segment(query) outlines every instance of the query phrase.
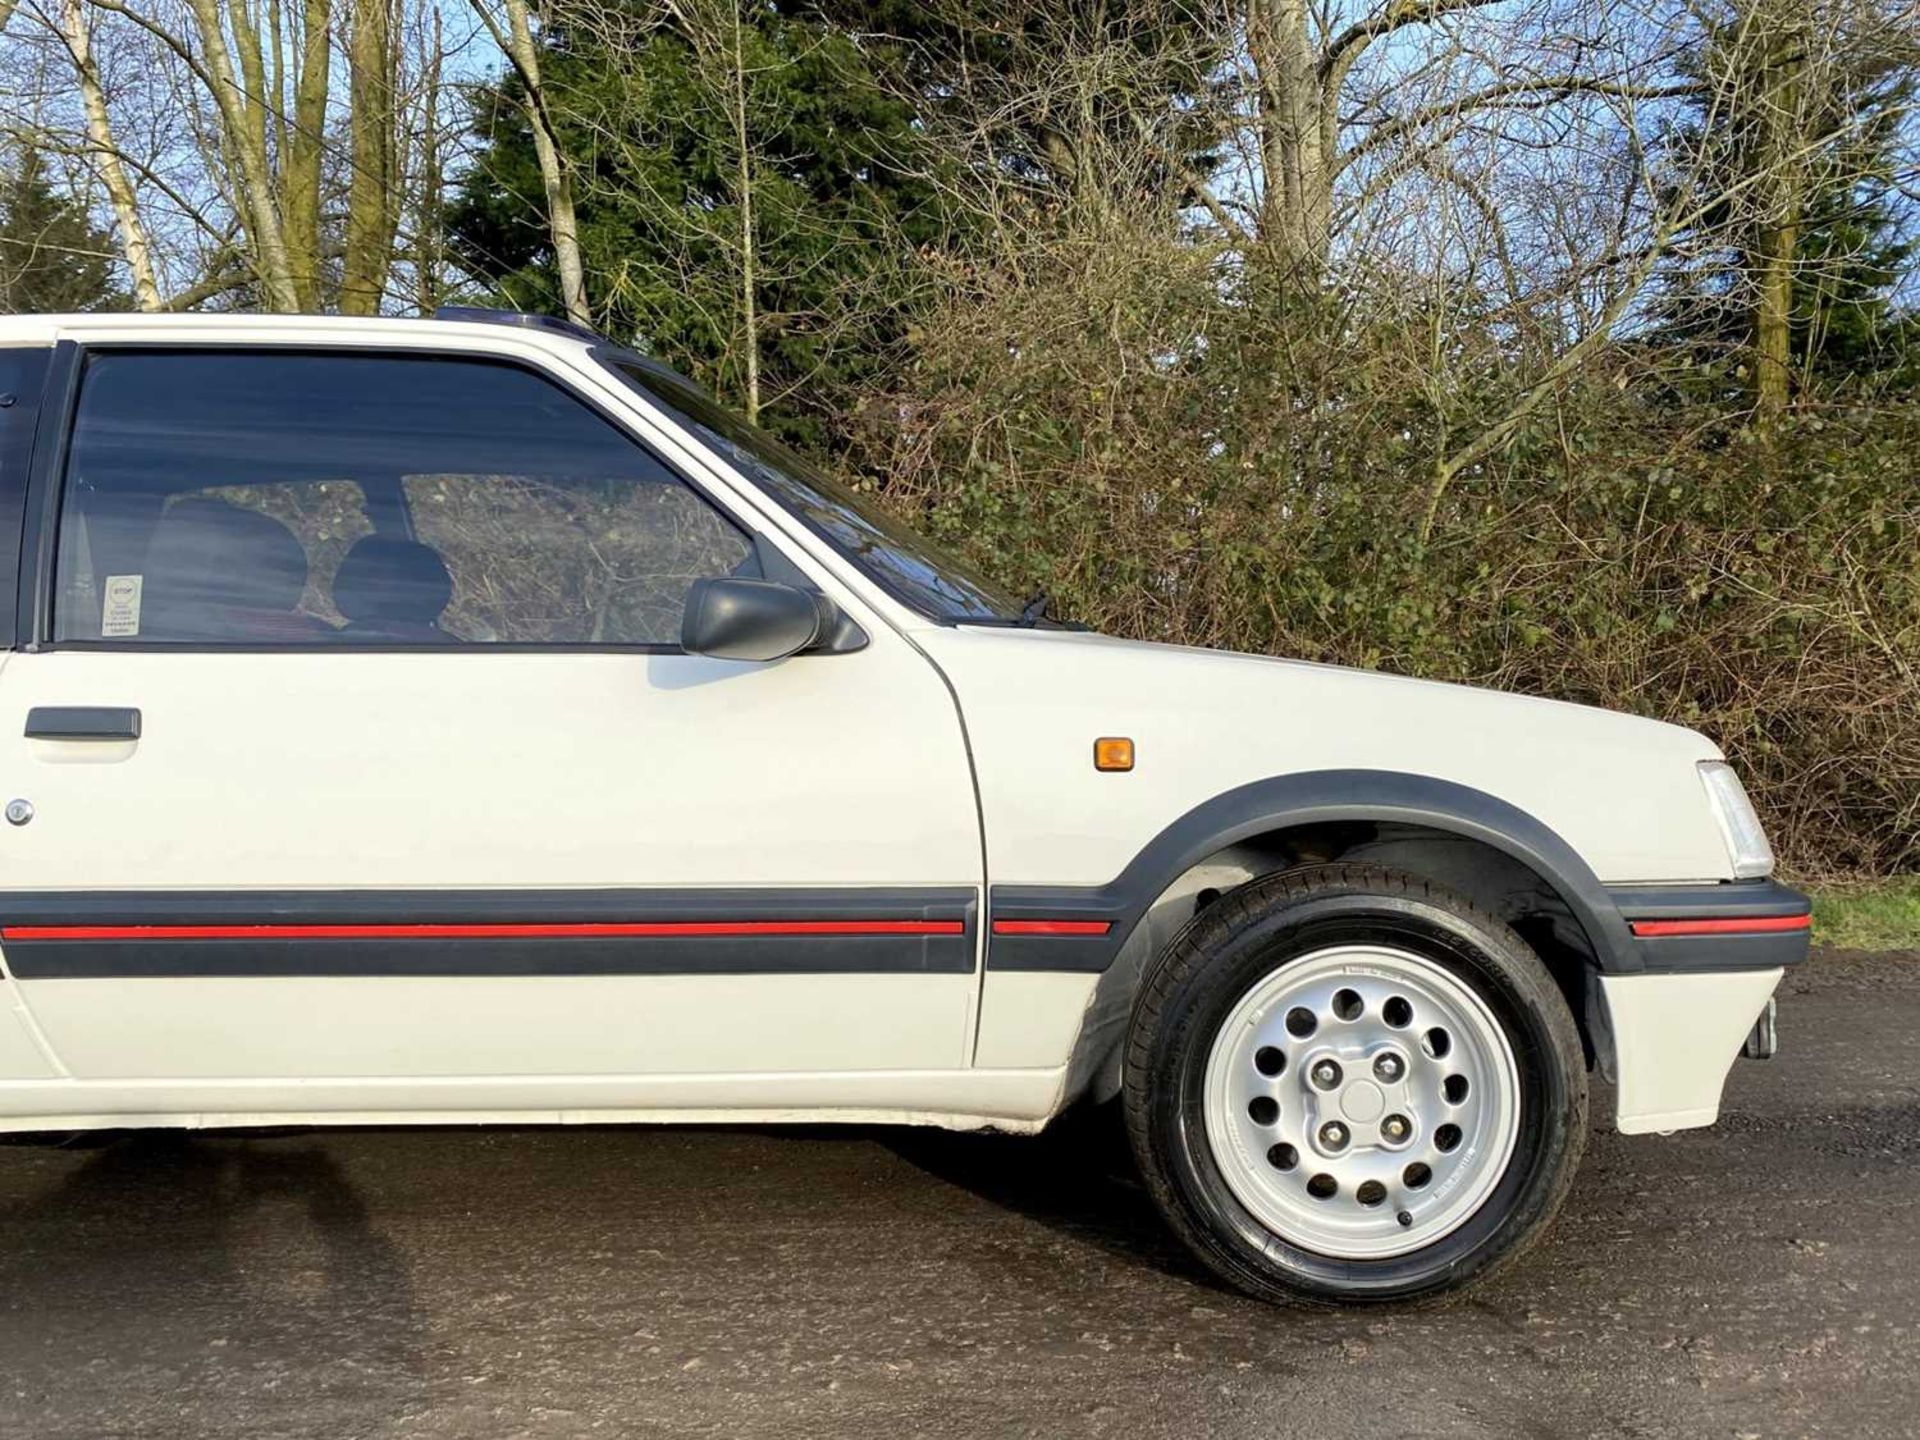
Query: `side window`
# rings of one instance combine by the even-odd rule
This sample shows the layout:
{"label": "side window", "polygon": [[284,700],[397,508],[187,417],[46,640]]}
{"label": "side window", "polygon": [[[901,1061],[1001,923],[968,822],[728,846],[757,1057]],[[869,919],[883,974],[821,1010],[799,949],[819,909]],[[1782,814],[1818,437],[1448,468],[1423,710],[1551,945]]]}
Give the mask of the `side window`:
{"label": "side window", "polygon": [[[167,495],[150,530],[143,526],[148,544],[142,562],[127,562],[114,553],[112,526],[102,533],[98,515],[88,507],[70,508],[63,537],[60,638],[192,638],[219,640],[219,635],[168,635],[156,633],[154,612],[145,602],[145,559],[155,556],[154,538],[166,542],[156,548],[162,568],[211,558],[180,555],[178,543],[217,517],[227,528],[249,527],[263,535],[272,533],[255,515],[289,530],[298,544],[306,578],[289,615],[273,623],[265,613],[248,615],[256,643],[344,630],[346,622],[332,601],[333,583],[348,551],[374,531],[363,490],[352,480],[318,480],[215,486]],[[104,590],[109,573],[120,595],[114,629],[103,630]],[[128,575],[140,577],[141,605],[132,607]],[[290,565],[295,552],[281,540],[279,551]]]}
{"label": "side window", "polygon": [[559,386],[514,365],[478,360],[272,353],[150,353],[96,356],[83,379],[61,513],[54,624],[59,641],[139,640],[202,645],[404,644],[672,645],[688,586],[699,577],[752,571],[754,550],[744,534],[637,443]]}
{"label": "side window", "polygon": [[403,477],[404,495],[417,537],[444,558],[454,580],[452,599],[439,623],[459,638],[467,641],[601,643],[640,639],[667,642],[678,638],[686,590],[699,578],[737,572],[751,554],[742,537],[695,494],[680,485],[638,484],[618,479],[561,480],[537,474],[422,474]]}
{"label": "side window", "polygon": [[308,560],[308,580],[296,610],[300,613],[339,628],[347,623],[333,602],[333,586],[343,561],[357,543],[375,532],[362,486],[352,479],[340,479],[209,487],[180,497],[173,504],[202,499],[221,502],[266,515],[292,530]]}

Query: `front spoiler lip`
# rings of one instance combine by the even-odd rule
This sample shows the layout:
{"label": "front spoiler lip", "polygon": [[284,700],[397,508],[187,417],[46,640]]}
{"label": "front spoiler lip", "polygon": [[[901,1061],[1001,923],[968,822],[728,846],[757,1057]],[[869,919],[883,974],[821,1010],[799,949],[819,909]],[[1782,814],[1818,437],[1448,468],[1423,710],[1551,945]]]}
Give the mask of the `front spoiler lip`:
{"label": "front spoiler lip", "polygon": [[1642,970],[1655,973],[1761,969],[1791,966],[1805,959],[1810,947],[1810,901],[1804,894],[1770,879],[1702,884],[1610,886],[1607,892],[1626,924]]}

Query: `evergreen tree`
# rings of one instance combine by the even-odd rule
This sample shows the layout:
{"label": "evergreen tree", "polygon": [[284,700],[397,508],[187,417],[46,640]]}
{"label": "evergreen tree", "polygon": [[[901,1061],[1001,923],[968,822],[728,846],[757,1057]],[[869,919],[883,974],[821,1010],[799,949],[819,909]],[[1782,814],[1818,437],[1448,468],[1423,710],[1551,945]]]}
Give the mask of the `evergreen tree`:
{"label": "evergreen tree", "polygon": [[[891,356],[913,319],[913,298],[901,261],[916,246],[936,243],[943,221],[935,190],[908,162],[919,153],[911,108],[880,85],[854,38],[818,20],[757,6],[741,14],[740,51],[717,54],[681,25],[656,25],[623,36],[608,26],[545,31],[542,79],[564,150],[574,167],[576,208],[590,296],[600,328],[664,358],[737,404],[746,390],[741,287],[749,270],[759,398],[770,426],[802,444],[828,444],[828,418]],[[510,76],[482,98],[477,125],[483,147],[450,203],[447,221],[453,250],[464,266],[515,308],[559,313],[558,287],[540,201],[541,183],[517,80]]]}
{"label": "evergreen tree", "polygon": [[[1102,7],[950,0],[924,5],[888,0],[697,0],[641,21],[613,0],[543,29],[542,84],[573,172],[575,209],[596,323],[692,374],[729,402],[764,408],[762,422],[801,446],[832,450],[854,401],[881,388],[923,313],[928,253],[962,266],[979,208],[956,203],[965,165],[982,166],[1044,201],[1105,180],[1088,133],[1132,139],[1153,127],[1177,155],[1163,172],[1129,177],[1176,193],[1213,168],[1211,128],[1180,97],[1204,88],[1209,29],[1178,0],[1114,0]],[[510,74],[481,98],[476,125],[480,150],[447,209],[452,250],[467,270],[513,307],[561,313],[533,140],[518,80]],[[1137,36],[1138,65],[1121,65],[1108,88],[1050,88],[1075,24]],[[1177,44],[1154,40],[1148,9],[1186,26]],[[982,142],[977,150],[952,143],[963,132]]]}
{"label": "evergreen tree", "polygon": [[1920,381],[1920,314],[1896,301],[1896,288],[1920,254],[1893,176],[1898,110],[1910,103],[1911,81],[1904,80],[1885,85],[1876,97],[1865,134],[1860,169],[1851,181],[1819,189],[1811,199],[1799,247],[1800,264],[1792,310],[1793,350],[1801,369],[1811,377],[1831,381],[1872,377],[1906,387]]}
{"label": "evergreen tree", "polygon": [[1899,202],[1895,158],[1916,86],[1912,51],[1870,23],[1875,7],[1865,3],[1855,24],[1833,22],[1829,36],[1847,41],[1817,62],[1804,57],[1813,10],[1796,11],[1802,0],[1780,0],[1809,30],[1771,26],[1765,0],[1739,0],[1702,36],[1691,67],[1703,84],[1676,136],[1679,152],[1697,159],[1697,193],[1731,195],[1710,206],[1679,248],[1686,259],[1666,272],[1657,308],[1655,339],[1725,371],[1740,364],[1751,384],[1765,348],[1769,281],[1787,292],[1771,302],[1785,321],[1786,370],[1797,385],[1851,381],[1898,387],[1920,379],[1920,319],[1897,303],[1896,287],[1920,251],[1909,229],[1909,210]]}
{"label": "evergreen tree", "polygon": [[110,231],[94,227],[82,202],[56,192],[47,179],[44,163],[36,151],[24,148],[0,177],[0,313],[51,313],[114,309],[124,304],[125,296],[114,283],[114,240]]}
{"label": "evergreen tree", "polygon": [[[944,121],[949,131],[975,133],[1000,171],[1057,194],[1115,178],[1091,173],[1100,163],[1100,141],[1115,141],[1132,151],[1153,150],[1163,163],[1130,168],[1124,181],[1143,190],[1187,192],[1220,164],[1221,118],[1208,101],[1231,99],[1221,70],[1230,57],[1235,24],[1231,6],[1215,0],[892,0],[809,0],[819,13],[851,32],[888,38],[870,50],[896,90],[916,96],[922,122]],[[1099,67],[1097,83],[1063,73],[1063,67],[1093,58]]]}

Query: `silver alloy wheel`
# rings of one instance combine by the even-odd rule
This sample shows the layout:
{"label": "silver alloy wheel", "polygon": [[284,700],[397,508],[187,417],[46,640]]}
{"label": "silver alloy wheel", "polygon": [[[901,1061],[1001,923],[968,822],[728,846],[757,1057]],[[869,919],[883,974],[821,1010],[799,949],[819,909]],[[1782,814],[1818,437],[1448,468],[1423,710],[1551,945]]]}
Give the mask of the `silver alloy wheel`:
{"label": "silver alloy wheel", "polygon": [[1338,1259],[1381,1259],[1410,1252],[1441,1239],[1473,1215],[1505,1172],[1519,1133],[1519,1081],[1512,1045],[1484,1001],[1452,972],[1419,954],[1387,946],[1347,945],[1316,951],[1286,963],[1258,981],[1232,1010],[1215,1038],[1204,1076],[1204,1122],[1212,1155],[1231,1192],[1263,1226],[1293,1245]]}

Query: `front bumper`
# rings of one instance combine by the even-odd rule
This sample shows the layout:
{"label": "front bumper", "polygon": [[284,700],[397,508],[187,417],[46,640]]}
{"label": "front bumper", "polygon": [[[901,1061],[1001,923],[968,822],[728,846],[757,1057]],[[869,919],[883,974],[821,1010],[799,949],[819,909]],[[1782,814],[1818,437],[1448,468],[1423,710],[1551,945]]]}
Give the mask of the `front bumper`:
{"label": "front bumper", "polygon": [[1599,981],[1616,1087],[1616,1125],[1626,1134],[1712,1125],[1717,1118],[1725,1078],[1760,1016],[1765,1012],[1786,966],[1803,961],[1810,945],[1809,903],[1804,895],[1769,880],[1709,885],[1616,887],[1609,892],[1632,939],[1634,968],[1601,973]]}
{"label": "front bumper", "polygon": [[1804,961],[1810,944],[1810,902],[1806,896],[1777,882],[1763,880],[1694,885],[1609,887],[1607,893],[1628,928],[1635,964],[1615,968],[1642,974],[1780,968]]}

